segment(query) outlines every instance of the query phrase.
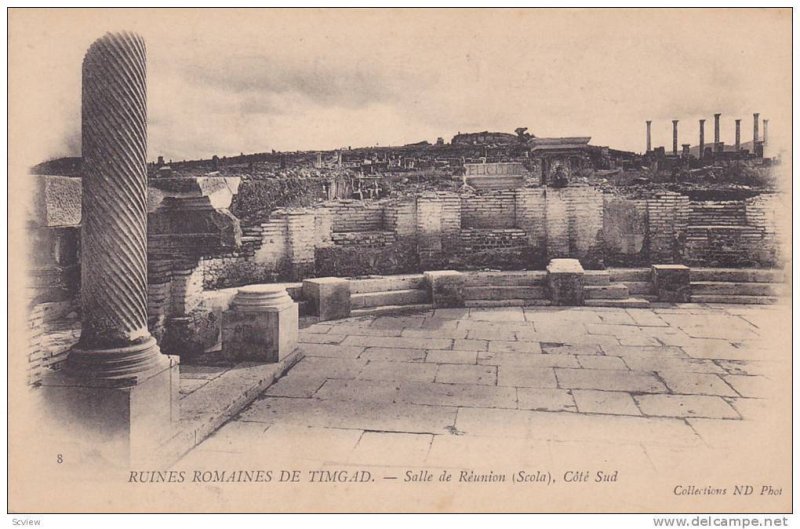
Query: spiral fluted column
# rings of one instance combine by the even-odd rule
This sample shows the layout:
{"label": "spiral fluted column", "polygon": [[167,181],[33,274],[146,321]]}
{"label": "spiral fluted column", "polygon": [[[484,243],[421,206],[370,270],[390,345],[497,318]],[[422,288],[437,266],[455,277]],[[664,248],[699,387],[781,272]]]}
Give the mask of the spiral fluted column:
{"label": "spiral fluted column", "polygon": [[147,184],[146,161],[147,127],[146,96],[146,51],[143,39],[135,34],[124,32],[105,35],[91,45],[83,60],[82,123],[83,188],[81,243],[81,271],[82,333],[78,347],[71,352],[67,366],[70,371],[94,378],[132,378],[158,367],[164,359],[147,327]]}

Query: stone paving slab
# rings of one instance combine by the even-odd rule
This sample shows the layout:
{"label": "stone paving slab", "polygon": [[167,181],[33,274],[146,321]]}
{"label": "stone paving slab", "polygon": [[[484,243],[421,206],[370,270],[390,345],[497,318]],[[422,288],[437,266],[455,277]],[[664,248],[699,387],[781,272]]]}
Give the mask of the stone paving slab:
{"label": "stone paving slab", "polygon": [[365,349],[359,356],[360,359],[368,361],[387,361],[410,362],[424,362],[426,358],[427,354],[426,350],[420,349],[391,348],[377,347],[371,347]]}
{"label": "stone paving slab", "polygon": [[729,385],[719,376],[714,374],[698,373],[693,373],[682,371],[660,371],[659,376],[673,392],[682,394],[703,395],[716,395],[732,397],[739,396],[730,385]]}
{"label": "stone paving slab", "polygon": [[616,391],[578,390],[571,390],[579,412],[600,414],[627,415],[635,416],[641,414],[638,407],[629,393]]}
{"label": "stone paving slab", "polygon": [[339,345],[315,343],[299,343],[298,348],[308,357],[315,357],[346,358],[355,359],[364,351],[365,347],[347,347]]}
{"label": "stone paving slab", "polygon": [[530,387],[528,388],[557,388],[557,382],[553,368],[539,367],[501,366],[498,369],[498,375],[497,384],[501,386]]}
{"label": "stone paving slab", "polygon": [[248,410],[242,413],[239,420],[269,424],[283,423],[303,426],[401,432],[441,434],[450,431],[454,425],[456,414],[456,408],[418,405],[374,402],[347,402],[330,400],[280,398],[267,397],[254,402]]}
{"label": "stone paving slab", "polygon": [[629,367],[620,357],[588,355],[578,355],[576,358],[581,367],[589,369],[601,369],[622,370],[629,369]]}
{"label": "stone paving slab", "polygon": [[438,366],[435,381],[440,383],[453,384],[463,384],[484,385],[497,386],[497,366],[444,364]]}
{"label": "stone paving slab", "polygon": [[[761,333],[770,326],[775,313],[757,308],[657,303],[650,309],[555,307],[464,308],[427,310],[395,316],[384,315],[308,324],[301,331],[299,349],[306,357],[239,415],[189,455],[197,462],[212,453],[222,461],[232,454],[306,462],[322,468],[418,468],[423,465],[446,468],[490,468],[494,465],[553,465],[606,464],[635,472],[681,468],[690,473],[710,457],[741,461],[742,451],[758,444],[767,452],[780,422],[763,424],[765,416],[780,419],[770,390],[787,377],[791,351],[776,349]],[[185,391],[189,391],[217,373],[197,370],[184,380]]]}
{"label": "stone paving slab", "polygon": [[398,401],[403,402],[435,406],[462,406],[496,408],[508,408],[513,409],[517,408],[517,389],[512,387],[500,387],[492,385],[474,384],[402,382],[398,386]]}
{"label": "stone paving slab", "polygon": [[699,395],[639,395],[634,398],[644,414],[654,416],[677,417],[698,417],[724,419],[738,419],[739,415],[731,406],[720,397]]}
{"label": "stone paving slab", "polygon": [[400,362],[378,361],[371,361],[359,373],[358,378],[369,380],[396,381],[404,381],[408,380],[426,382],[432,382],[436,376],[438,365],[434,364],[418,362]]}
{"label": "stone paving slab", "polygon": [[477,361],[479,364],[490,365],[525,367],[580,367],[578,360],[575,356],[567,355],[553,355],[505,352],[477,352]]}
{"label": "stone paving slab", "polygon": [[667,388],[657,377],[652,374],[627,370],[598,370],[557,368],[555,371],[560,387],[572,389],[594,389],[606,391],[622,391],[648,393],[654,393],[667,392]]}
{"label": "stone paving slab", "polygon": [[453,340],[448,338],[419,338],[397,337],[375,337],[356,335],[349,335],[341,344],[348,346],[380,347],[389,348],[435,349],[451,349],[453,344]]}
{"label": "stone paving slab", "polygon": [[578,411],[571,391],[562,389],[533,388],[519,387],[516,388],[518,405],[518,409],[523,409],[539,411]]}
{"label": "stone paving slab", "polygon": [[313,396],[318,399],[327,400],[336,400],[366,402],[380,402],[395,403],[399,398],[398,384],[394,383],[388,383],[385,381],[363,380],[357,379],[327,379],[324,384],[317,390]]}
{"label": "stone paving slab", "polygon": [[425,362],[441,364],[477,364],[478,351],[474,350],[428,350],[426,357]]}

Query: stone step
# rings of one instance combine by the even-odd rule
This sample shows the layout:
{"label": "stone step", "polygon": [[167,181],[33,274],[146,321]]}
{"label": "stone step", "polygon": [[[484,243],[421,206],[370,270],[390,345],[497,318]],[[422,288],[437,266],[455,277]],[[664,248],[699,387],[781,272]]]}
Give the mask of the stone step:
{"label": "stone step", "polygon": [[584,276],[584,286],[604,286],[610,284],[610,275],[608,271],[593,271],[585,271]]}
{"label": "stone step", "polygon": [[495,286],[535,286],[544,285],[547,273],[544,271],[522,271],[510,272],[466,272],[465,287],[472,287]]}
{"label": "stone step", "polygon": [[709,281],[691,281],[692,295],[731,295],[754,296],[779,296],[783,285],[774,283],[752,283]]}
{"label": "stone step", "polygon": [[480,287],[465,287],[464,292],[464,296],[466,300],[484,300],[527,299],[546,299],[546,288],[542,286],[482,286]]}
{"label": "stone step", "polygon": [[646,299],[640,298],[629,298],[625,299],[587,299],[584,301],[584,305],[590,307],[601,307],[624,308],[647,308],[650,306],[650,302]]}
{"label": "stone step", "polygon": [[383,306],[406,305],[425,303],[429,301],[429,292],[425,289],[407,289],[382,292],[371,292],[367,293],[351,294],[351,309],[358,309]]}
{"label": "stone step", "polygon": [[623,284],[628,287],[628,291],[630,295],[648,295],[652,293],[652,283],[649,281],[625,281]]}
{"label": "stone step", "polygon": [[762,304],[767,305],[776,303],[780,300],[776,297],[768,296],[736,295],[718,295],[703,294],[699,295],[692,295],[690,299],[694,303],[708,303],[731,304]]}
{"label": "stone step", "polygon": [[785,280],[785,275],[782,270],[770,269],[730,269],[708,268],[692,268],[690,274],[691,281],[710,282],[714,281],[720,282],[759,283],[783,283]]}
{"label": "stone step", "polygon": [[424,277],[422,274],[409,274],[407,275],[402,275],[357,279],[349,279],[350,284],[351,294],[355,294],[381,292],[415,289],[422,289],[426,288]]}
{"label": "stone step", "polygon": [[351,317],[366,316],[373,316],[387,314],[403,313],[433,310],[433,304],[421,304],[397,305],[390,305],[351,310]]}
{"label": "stone step", "polygon": [[607,270],[612,282],[649,282],[651,279],[651,268],[612,268]]}
{"label": "stone step", "polygon": [[628,289],[624,284],[612,284],[614,285],[598,286],[584,286],[584,299],[592,299],[596,300],[600,299],[605,300],[619,300],[628,298],[629,294]]}
{"label": "stone step", "polygon": [[535,306],[550,306],[552,301],[545,299],[503,299],[501,300],[465,300],[465,307],[470,308],[479,308],[483,307],[487,308],[496,307],[512,307]]}

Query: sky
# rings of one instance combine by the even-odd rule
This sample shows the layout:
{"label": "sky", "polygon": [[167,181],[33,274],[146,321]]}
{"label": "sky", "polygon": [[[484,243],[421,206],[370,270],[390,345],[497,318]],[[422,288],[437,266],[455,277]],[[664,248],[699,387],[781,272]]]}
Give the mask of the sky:
{"label": "sky", "polygon": [[276,150],[318,150],[351,146],[398,145],[483,130],[512,132],[521,125],[537,136],[592,136],[591,144],[641,152],[645,146],[645,120],[653,120],[653,144],[672,147],[672,119],[679,119],[680,143],[697,143],[698,118],[706,118],[706,141],[713,139],[713,113],[722,113],[722,140],[733,144],[734,118],[742,118],[742,141],[752,140],[752,113],[770,119],[770,141],[789,144],[791,127],[791,16],[789,10],[525,10],[76,10],[12,10],[9,19],[9,86],[11,131],[32,163],[55,157],[80,155],[80,85],[82,57],[92,42],[107,31],[134,30],[145,38],[148,57],[148,158],[192,159]]}

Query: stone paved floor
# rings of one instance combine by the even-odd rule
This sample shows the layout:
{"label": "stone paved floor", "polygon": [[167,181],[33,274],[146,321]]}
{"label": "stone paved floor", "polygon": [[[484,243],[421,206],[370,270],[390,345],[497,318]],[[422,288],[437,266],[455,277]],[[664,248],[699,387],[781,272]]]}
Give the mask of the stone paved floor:
{"label": "stone paved floor", "polygon": [[[377,480],[404,480],[407,471],[448,469],[481,472],[547,471],[554,480],[567,480],[567,471],[619,471],[620,480],[672,490],[676,484],[719,485],[720,479],[746,479],[751,482],[790,480],[785,458],[789,447],[790,330],[786,307],[683,304],[641,309],[551,308],[447,309],[400,315],[368,317],[312,324],[299,332],[304,359],[232,421],[179,462],[181,468],[239,468],[244,464],[287,464],[318,469],[368,468]],[[618,498],[642,507],[641,498]]]}

